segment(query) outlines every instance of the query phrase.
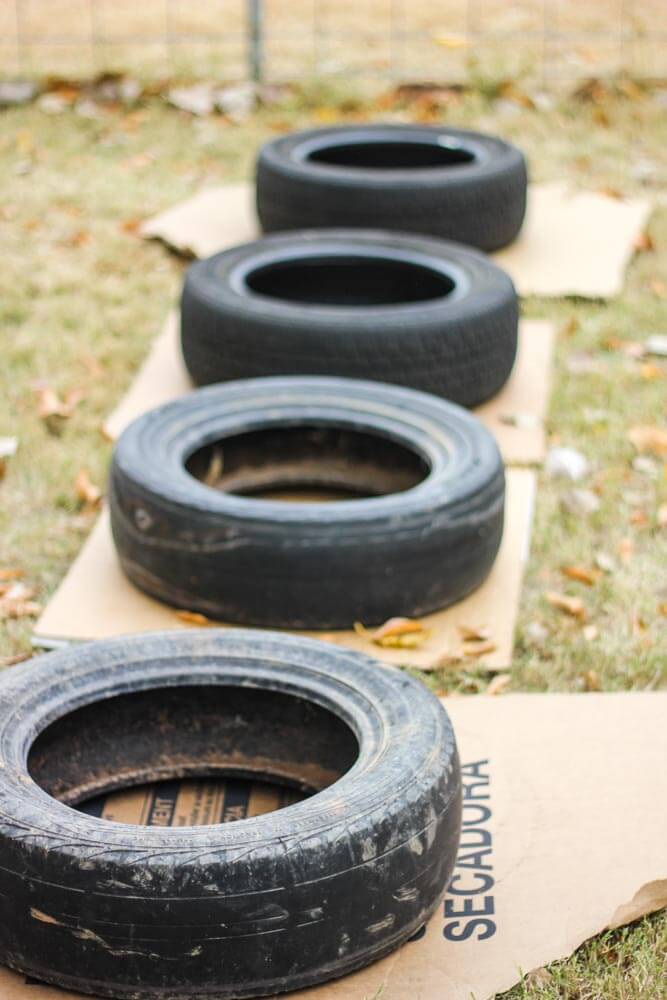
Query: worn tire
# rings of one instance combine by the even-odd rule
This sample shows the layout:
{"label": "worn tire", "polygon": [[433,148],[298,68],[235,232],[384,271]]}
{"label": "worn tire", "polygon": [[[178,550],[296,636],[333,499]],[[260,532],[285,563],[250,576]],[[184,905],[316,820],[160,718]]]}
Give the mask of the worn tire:
{"label": "worn tire", "polygon": [[527,172],[524,156],[518,149],[497,137],[443,126],[403,125],[358,125],[302,131],[274,139],[262,147],[257,162],[257,210],[264,232],[294,229],[351,226],[388,228],[454,240],[490,252],[513,242],[521,227],[526,210]]}
{"label": "worn tire", "polygon": [[371,378],[427,391],[471,408],[497,394],[511,373],[517,350],[518,300],[510,277],[480,253],[451,243],[387,232],[336,229],[269,237],[194,263],[188,270],[182,296],[181,340],[184,359],[193,380],[199,385],[265,375],[316,374]]}
{"label": "worn tire", "polygon": [[[443,896],[455,861],[461,818],[460,770],[452,727],[440,703],[417,681],[354,652],[311,640],[255,632],[194,630],[121,638],[73,647],[3,673],[0,683],[0,961],[27,975],[76,991],[112,997],[173,999],[254,997],[304,987],[345,974],[379,958],[409,938],[427,919]],[[173,774],[265,774],[270,752],[277,774],[297,775],[304,762],[304,730],[312,742],[313,766],[306,784],[315,795],[285,809],[233,823],[183,828],[140,827],[97,819],[71,808],[82,798],[114,787],[163,773],[168,759]],[[340,775],[319,792],[313,775],[333,764]],[[340,732],[347,733],[347,757],[340,756]]]}
{"label": "worn tire", "polygon": [[[172,606],[197,611],[218,620],[263,626],[313,629],[351,627],[356,620],[376,624],[393,615],[422,615],[462,599],[485,579],[497,553],[503,529],[504,471],[498,448],[491,434],[469,412],[424,393],[361,380],[290,377],[240,381],[201,389],[139,417],[118,439],[112,462],[109,497],[113,535],[123,571],[140,589]],[[336,490],[364,498],[328,502],[289,503],[260,497],[262,493],[306,488]]]}

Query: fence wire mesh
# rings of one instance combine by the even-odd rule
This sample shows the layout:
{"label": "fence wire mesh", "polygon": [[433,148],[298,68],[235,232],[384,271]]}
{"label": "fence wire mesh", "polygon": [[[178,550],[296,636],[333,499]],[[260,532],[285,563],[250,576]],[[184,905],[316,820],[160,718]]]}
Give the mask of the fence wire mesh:
{"label": "fence wire mesh", "polygon": [[272,83],[318,76],[369,76],[401,81],[465,81],[476,74],[486,77],[535,76],[547,83],[593,77],[605,78],[622,73],[636,78],[667,79],[667,0],[309,0],[134,0],[0,0],[0,74],[85,76],[109,70],[120,70],[151,78],[171,76],[233,80],[253,76]]}

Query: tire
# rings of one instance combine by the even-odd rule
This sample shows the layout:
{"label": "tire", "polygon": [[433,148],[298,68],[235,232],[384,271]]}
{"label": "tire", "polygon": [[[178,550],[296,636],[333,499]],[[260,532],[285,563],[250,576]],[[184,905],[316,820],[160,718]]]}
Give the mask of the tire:
{"label": "tire", "polygon": [[[223,621],[270,627],[313,629],[351,627],[354,622],[378,623],[393,615],[423,615],[459,600],[477,587],[489,573],[502,536],[505,474],[493,436],[465,410],[415,391],[356,380],[297,377],[251,380],[200,389],[138,418],[119,438],[113,457],[109,493],[112,530],[122,569],[135,585],[158,600]],[[284,495],[305,499],[306,503],[284,502]]]}
{"label": "tire", "polygon": [[182,295],[181,343],[185,363],[195,383],[201,385],[255,376],[313,374],[371,378],[427,391],[472,408],[496,394],[511,374],[517,350],[518,302],[512,282],[504,272],[476,251],[440,241],[377,231],[331,230],[272,236],[192,264],[187,274]]}
{"label": "tire", "polygon": [[[182,630],[76,645],[3,673],[0,683],[0,800],[0,961],[22,973],[71,990],[119,998],[245,998],[292,990],[337,977],[376,960],[409,938],[428,918],[444,894],[455,861],[461,818],[460,768],[451,723],[437,700],[417,681],[351,651],[312,640],[239,631]],[[71,807],[92,794],[164,774],[266,774],[268,757],[278,776],[317,794],[285,809],[233,823],[177,828],[141,827],[94,818]]]}
{"label": "tire", "polygon": [[527,170],[523,153],[497,137],[448,127],[413,125],[369,125],[316,129],[294,133],[268,142],[260,151],[257,164],[257,210],[264,232],[292,229],[351,226],[387,228],[446,238],[490,252],[509,244],[517,237],[526,212]]}

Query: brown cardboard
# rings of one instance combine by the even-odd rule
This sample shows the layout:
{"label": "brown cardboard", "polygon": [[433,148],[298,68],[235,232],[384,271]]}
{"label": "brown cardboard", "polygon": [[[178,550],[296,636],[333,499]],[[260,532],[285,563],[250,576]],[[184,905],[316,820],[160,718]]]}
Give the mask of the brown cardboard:
{"label": "brown cardboard", "polygon": [[[599,192],[571,191],[563,182],[529,185],[526,220],[517,241],[494,256],[495,261],[509,272],[520,295],[550,297],[573,295],[591,298],[608,298],[621,293],[626,265],[634,251],[635,241],[644,228],[651,210],[651,202],[640,198],[619,199]],[[229,247],[256,239],[260,233],[254,211],[252,186],[248,183],[237,183],[205,190],[146,221],[139,232],[147,238],[158,238],[177,251],[191,256],[205,257]]]}
{"label": "brown cardboard", "polygon": [[304,795],[296,790],[270,783],[240,779],[229,780],[210,778],[158,782],[117,791],[91,801],[84,806],[84,812],[110,821],[147,826],[168,826],[172,827],[195,826],[235,821],[267,813],[287,806],[302,799]]}
{"label": "brown cardboard", "polygon": [[[545,453],[544,423],[548,404],[550,375],[555,333],[553,323],[537,320],[522,320],[520,324],[518,356],[511,377],[498,395],[477,409],[476,414],[496,437],[506,464],[527,465],[541,463]],[[103,430],[109,439],[115,439],[132,420],[147,410],[185,394],[193,388],[183,362],[178,341],[178,315],[174,312],[168,316],[162,332],[155,340],[147,358],[124,397],[105,422]]]}
{"label": "brown cardboard", "polygon": [[[664,793],[664,764],[667,754],[667,693],[563,694],[452,698],[445,701],[456,730],[464,770],[464,832],[451,890],[423,933],[384,960],[343,979],[293,994],[294,1000],[469,1000],[486,1000],[516,983],[522,974],[568,955],[590,936],[667,905],[667,797]],[[0,996],[5,1000],[71,1000],[75,995],[25,981],[24,977],[0,968]]]}
{"label": "brown cardboard", "polygon": [[[500,551],[490,575],[480,588],[460,603],[423,619],[430,636],[422,647],[410,650],[381,648],[354,631],[319,632],[301,633],[354,648],[391,663],[410,663],[427,670],[446,657],[459,655],[461,648],[460,627],[488,627],[495,648],[480,660],[491,669],[500,669],[511,665],[514,630],[524,567],[528,556],[536,476],[531,470],[513,469],[507,472],[507,493],[504,535]],[[91,639],[192,625],[180,618],[175,610],[143,594],[128,581],[119,567],[111,536],[108,514],[103,511],[84,546],[36,624],[33,639],[34,645],[51,647],[63,641]]]}

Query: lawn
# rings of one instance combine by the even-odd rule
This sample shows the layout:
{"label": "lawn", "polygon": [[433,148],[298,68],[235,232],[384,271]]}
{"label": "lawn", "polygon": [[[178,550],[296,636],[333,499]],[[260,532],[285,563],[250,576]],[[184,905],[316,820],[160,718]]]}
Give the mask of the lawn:
{"label": "lawn", "polygon": [[[32,600],[44,605],[67,569],[96,517],[76,483],[83,469],[103,491],[111,447],[100,432],[102,421],[129,383],[179,289],[184,263],[158,244],[137,237],[137,222],[206,185],[249,176],[258,143],[275,133],[309,124],[386,118],[448,122],[497,131],[526,149],[533,179],[569,179],[573,184],[616,193],[657,195],[667,176],[667,96],[626,83],[557,99],[494,86],[437,94],[356,91],[314,83],[276,96],[274,102],[235,126],[220,117],[194,119],[151,96],[132,108],[83,105],[48,114],[35,105],[1,112],[0,169],[3,179],[0,225],[3,265],[0,275],[0,327],[2,338],[0,436],[16,436],[19,445],[0,482],[0,570],[21,570]],[[521,604],[516,655],[507,690],[564,691],[652,689],[665,685],[667,622],[667,467],[659,436],[652,449],[640,455],[628,435],[632,426],[667,427],[667,361],[658,357],[638,357],[640,344],[651,334],[667,332],[667,210],[663,197],[629,270],[623,296],[612,302],[525,300],[526,316],[555,319],[559,333],[548,429],[551,442],[575,447],[588,458],[591,472],[581,486],[597,496],[600,509],[586,516],[568,513],[562,502],[571,485],[540,475],[532,548]],[[589,943],[572,958],[507,995],[525,997],[636,1000],[661,996],[667,964],[667,919],[659,916]],[[5,666],[29,653],[32,615],[0,620],[0,663]],[[484,690],[489,679],[482,669],[451,667],[429,679],[438,691],[473,693]],[[554,591],[579,600],[575,616],[553,607],[544,595]],[[585,583],[562,572],[572,566],[584,570]],[[54,412],[52,389],[65,409]]]}

